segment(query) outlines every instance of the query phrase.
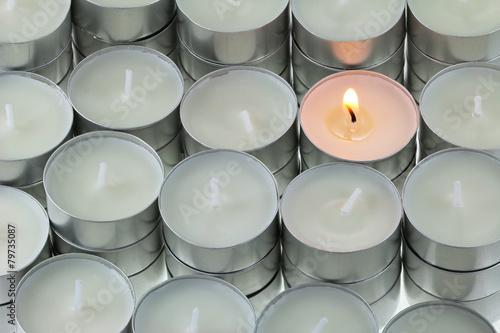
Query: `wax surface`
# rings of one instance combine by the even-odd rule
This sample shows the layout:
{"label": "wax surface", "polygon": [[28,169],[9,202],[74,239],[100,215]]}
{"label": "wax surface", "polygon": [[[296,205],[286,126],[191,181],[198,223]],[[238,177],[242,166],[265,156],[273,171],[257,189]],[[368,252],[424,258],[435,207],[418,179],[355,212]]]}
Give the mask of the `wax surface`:
{"label": "wax surface", "polygon": [[[500,148],[500,111],[498,107],[500,103],[500,67],[496,69],[470,66],[472,67],[459,68],[436,77],[426,88],[421,98],[421,110],[423,118],[432,130],[446,140],[458,146],[483,150]],[[482,115],[478,116],[473,115],[475,105],[474,100],[475,96],[481,96]]]}
{"label": "wax surface", "polygon": [[[37,271],[27,279],[19,289],[16,301],[17,319],[25,332],[50,333],[67,331],[70,326],[72,330],[84,333],[99,333],[120,332],[126,325],[131,318],[134,307],[134,299],[130,287],[117,271],[93,260],[72,258],[53,262]],[[82,310],[74,310],[75,280],[81,280],[83,284],[82,293]]]}
{"label": "wax surface", "polygon": [[280,15],[285,9],[288,4],[288,0],[214,0],[210,1],[188,0],[178,0],[177,5],[192,21],[204,28],[220,32],[237,32],[260,28],[260,27],[269,23]]}
{"label": "wax surface", "polygon": [[[151,153],[144,148],[132,142],[122,139],[111,137],[104,137],[81,141],[59,154],[51,163],[44,180],[46,190],[53,202],[66,212],[82,219],[97,221],[110,221],[130,217],[144,210],[155,201],[159,193],[163,176],[163,171],[159,163]],[[103,187],[99,188],[97,182],[101,162],[107,163],[107,169]]]}
{"label": "wax surface", "polygon": [[[77,68],[70,80],[68,88],[68,94],[75,108],[86,118],[98,124],[111,128],[133,128],[145,126],[156,122],[166,117],[179,105],[183,94],[183,78],[173,62],[160,58],[158,55],[133,48],[117,48],[99,55]],[[131,98],[125,98],[126,69],[132,70]]]}
{"label": "wax surface", "polygon": [[255,316],[251,307],[246,299],[229,287],[212,280],[196,278],[192,279],[181,279],[167,284],[147,295],[137,309],[134,321],[135,333],[187,332],[190,323],[194,307],[199,309],[198,328],[197,333],[214,333],[253,332],[255,324]]}
{"label": "wax surface", "polygon": [[379,331],[375,327],[375,321],[367,306],[347,292],[326,286],[324,287],[308,287],[296,290],[292,293],[290,293],[280,299],[261,315],[256,333],[279,332],[295,333],[312,332],[322,318],[326,318],[328,322],[320,332],[322,333],[345,332],[361,332],[366,333]]}
{"label": "wax surface", "polygon": [[489,333],[493,332],[491,328],[487,326],[485,322],[464,309],[440,305],[434,305],[416,309],[406,314],[388,327],[384,332],[389,333],[399,333],[403,332],[410,333],[440,333],[444,332],[465,333]]}
{"label": "wax surface", "polygon": [[[295,96],[290,87],[283,81],[266,72],[246,69],[236,69],[202,81],[189,91],[181,106],[181,120],[186,131],[197,140],[210,147],[240,150],[249,150],[262,147],[274,141],[285,133],[292,125],[296,117],[297,110]],[[251,130],[249,131],[241,115],[245,110],[248,114]]]}
{"label": "wax surface", "polygon": [[[220,248],[237,245],[252,239],[264,231],[275,217],[278,203],[276,184],[272,174],[258,161],[244,154],[231,151],[212,151],[183,162],[170,172],[163,186],[160,196],[160,211],[165,222],[177,235],[194,244],[201,246]],[[210,182],[212,178],[218,178],[220,207],[212,207],[211,200]]]}
{"label": "wax surface", "polygon": [[291,0],[293,16],[307,29],[312,33],[318,36],[329,40],[340,41],[356,41],[369,39],[382,34],[397,23],[404,11],[405,1],[401,0],[372,0],[368,1],[360,0],[319,0],[315,1],[305,0]]}
{"label": "wax surface", "polygon": [[3,0],[0,5],[0,43],[16,43],[29,41],[38,39],[51,33],[57,29],[62,23],[66,17],[70,9],[71,0],[44,1],[22,0],[13,0],[14,6],[9,8],[9,1]]}
{"label": "wax surface", "polygon": [[147,6],[155,3],[159,1],[157,0],[122,0],[118,2],[113,0],[92,0],[92,2],[98,5],[105,7],[127,8],[140,7]]}
{"label": "wax surface", "polygon": [[489,33],[500,29],[500,4],[498,0],[409,0],[407,4],[417,19],[429,28],[443,34],[447,34],[455,36],[475,36]]}
{"label": "wax surface", "polygon": [[[24,76],[12,74],[1,74],[0,80],[0,160],[14,160],[35,157],[45,153],[58,146],[68,134],[73,122],[73,113],[71,105],[63,92],[44,82]],[[7,103],[11,105],[14,124],[12,128],[8,126],[6,108]]]}
{"label": "wax surface", "polygon": [[[300,115],[301,125],[308,138],[319,148],[332,156],[351,161],[370,161],[389,157],[404,148],[416,133],[418,118],[416,106],[409,94],[403,92],[402,88],[393,82],[367,72],[354,72],[347,72],[341,76],[331,76],[321,81],[308,92],[301,105]],[[359,103],[359,108],[370,114],[373,119],[374,127],[370,135],[363,140],[353,141],[345,140],[334,134],[328,126],[327,120],[332,112],[341,112],[344,94],[349,88],[353,88],[357,92]]]}
{"label": "wax surface", "polygon": [[[303,242],[313,247],[328,251],[349,252],[368,248],[378,244],[389,237],[398,228],[402,215],[402,207],[399,195],[388,179],[373,170],[360,166],[349,164],[335,164],[312,169],[301,174],[287,189],[283,196],[281,210],[284,224],[293,234]],[[357,187],[363,191],[354,204],[350,213],[345,215],[340,211]]]}
{"label": "wax surface", "polygon": [[[0,265],[0,275],[4,275],[9,271],[17,271],[29,265],[36,259],[47,242],[49,229],[49,224],[48,217],[45,211],[34,198],[19,190],[4,186],[0,186],[0,255],[2,258]],[[15,268],[8,267],[8,241],[14,239],[14,246],[11,253],[15,253]],[[15,238],[8,237],[9,235],[8,230],[13,230]]]}
{"label": "wax surface", "polygon": [[[466,151],[455,151],[451,153],[440,153],[424,160],[415,168],[409,176],[403,192],[403,205],[409,221],[422,233],[427,237],[435,241],[452,246],[468,247],[481,246],[500,240],[500,207],[498,203],[500,199],[500,162],[488,155]],[[457,207],[453,205],[454,190],[454,181],[461,181],[463,207]]]}

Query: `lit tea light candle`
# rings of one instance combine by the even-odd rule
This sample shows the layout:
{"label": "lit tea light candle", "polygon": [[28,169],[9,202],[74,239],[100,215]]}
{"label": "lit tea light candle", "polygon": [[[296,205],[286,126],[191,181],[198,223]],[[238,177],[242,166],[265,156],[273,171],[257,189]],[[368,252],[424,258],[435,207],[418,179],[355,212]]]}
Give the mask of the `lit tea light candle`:
{"label": "lit tea light candle", "polygon": [[[72,254],[58,256],[47,260],[36,266],[21,280],[17,291],[16,304],[17,315],[16,320],[18,332],[64,332],[70,330],[77,330],[82,333],[113,332],[129,332],[134,307],[135,295],[130,280],[115,266],[107,261],[94,256],[79,254]],[[48,307],[48,300],[52,297],[52,301]]]}
{"label": "lit tea light candle", "polygon": [[500,102],[500,92],[496,87],[500,79],[500,66],[481,63],[455,65],[443,70],[429,81],[422,91],[420,102],[420,107],[423,123],[420,132],[421,151],[424,157],[444,148],[461,147],[486,151],[500,158],[500,133],[496,130],[500,124],[500,113],[497,108]]}
{"label": "lit tea light candle", "polygon": [[418,123],[418,113],[416,104],[406,89],[396,82],[380,74],[366,71],[350,71],[332,75],[319,82],[307,93],[301,105],[300,116],[302,134],[301,139],[301,153],[305,164],[309,167],[332,161],[349,161],[369,165],[379,170],[391,179],[396,178],[409,166],[415,155],[416,144],[415,140]]}
{"label": "lit tea light candle", "polygon": [[[403,212],[399,194],[394,185],[384,176],[375,170],[361,165],[344,163],[333,163],[319,166],[308,170],[299,175],[287,188],[282,196],[281,209],[283,224],[283,248],[294,265],[309,275],[318,279],[347,283],[360,281],[372,277],[387,267],[399,251],[400,228]],[[310,259],[320,257],[313,266]]]}
{"label": "lit tea light candle", "polygon": [[7,72],[0,74],[0,106],[2,110],[0,114],[0,183],[12,186],[19,186],[32,184],[41,180],[44,166],[51,153],[64,141],[72,135],[73,112],[70,102],[62,90],[53,83],[39,75],[22,72]]}
{"label": "lit tea light candle", "polygon": [[[497,176],[500,169],[500,161],[489,155],[478,151],[455,149],[449,149],[433,154],[419,163],[408,176],[402,195],[406,218],[404,225],[404,233],[411,248],[424,260],[435,266],[456,271],[471,271],[485,268],[498,263],[498,257],[491,255],[500,248],[500,224],[496,218],[500,213],[500,208],[494,202],[500,199],[500,181]],[[435,250],[431,252],[427,250],[431,245]]]}
{"label": "lit tea light candle", "polygon": [[[236,271],[251,266],[268,254],[277,242],[278,236],[278,195],[276,182],[270,171],[259,161],[248,154],[229,150],[211,150],[191,156],[179,163],[167,176],[162,188],[159,200],[160,212],[164,222],[164,234],[166,242],[174,255],[188,265],[202,271],[216,273]],[[213,260],[215,252],[217,260]]]}
{"label": "lit tea light candle", "polygon": [[178,108],[183,95],[183,82],[182,75],[172,60],[155,50],[137,46],[115,46],[96,52],[79,63],[72,73],[68,83],[68,94],[76,112],[75,126],[78,133],[101,129],[109,129],[127,132],[142,138],[156,150],[164,146],[173,139],[180,129],[179,112]]}
{"label": "lit tea light candle", "polygon": [[256,333],[273,332],[288,332],[292,333],[307,332],[318,333],[338,331],[347,332],[378,332],[379,328],[373,312],[367,303],[359,296],[348,289],[330,284],[308,284],[289,289],[278,295],[264,310],[257,323]]}
{"label": "lit tea light candle", "polygon": [[172,279],[154,288],[145,295],[137,306],[133,318],[133,324],[132,328],[134,333],[180,332],[191,333],[227,332],[253,332],[256,320],[254,311],[248,299],[237,289],[228,283],[217,278],[194,276],[187,276]]}
{"label": "lit tea light candle", "polygon": [[[47,164],[44,175],[44,179],[48,200],[48,211],[53,227],[61,236],[87,248],[116,248],[128,245],[140,239],[155,227],[159,217],[156,202],[164,175],[162,163],[154,150],[142,141],[129,134],[117,132],[104,132],[98,131],[79,136],[69,141],[53,154]],[[127,226],[135,229],[134,233],[128,236],[122,234],[128,232]],[[112,240],[120,243],[114,244]]]}

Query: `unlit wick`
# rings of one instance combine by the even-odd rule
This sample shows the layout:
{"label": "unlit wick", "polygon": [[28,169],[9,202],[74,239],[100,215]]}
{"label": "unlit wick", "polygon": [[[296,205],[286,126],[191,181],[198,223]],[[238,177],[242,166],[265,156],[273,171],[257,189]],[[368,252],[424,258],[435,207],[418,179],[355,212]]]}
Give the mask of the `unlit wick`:
{"label": "unlit wick", "polygon": [[328,322],[328,319],[326,317],[322,317],[311,333],[320,333],[323,328],[325,327]]}
{"label": "unlit wick", "polygon": [[97,180],[97,186],[98,188],[102,188],[105,184],[107,168],[107,163],[103,162],[101,162],[99,166],[99,168]]}
{"label": "unlit wick", "polygon": [[130,99],[132,96],[132,87],[133,71],[129,69],[126,69],[125,72],[125,85],[124,96],[126,99]]}
{"label": "unlit wick", "polygon": [[482,111],[482,97],[480,96],[475,96],[474,101],[474,116],[481,116],[483,112]]}
{"label": "unlit wick", "polygon": [[75,290],[74,305],[74,309],[78,311],[82,309],[82,295],[83,281],[81,280],[76,280],[75,283]]}
{"label": "unlit wick", "polygon": [[210,190],[211,196],[210,203],[211,207],[216,208],[220,207],[221,205],[220,199],[219,188],[218,180],[215,178],[211,178],[210,181]]}
{"label": "unlit wick", "polygon": [[198,308],[194,308],[192,312],[191,321],[189,326],[187,330],[188,333],[196,333],[198,330],[199,311],[199,309]]}
{"label": "unlit wick", "polygon": [[13,108],[11,104],[7,104],[5,105],[6,117],[6,124],[8,128],[13,129],[15,125],[14,120],[13,112]]}
{"label": "unlit wick", "polygon": [[343,215],[348,215],[352,210],[353,206],[356,202],[362,193],[362,191],[360,188],[356,188],[343,207],[342,206],[341,213]]}
{"label": "unlit wick", "polygon": [[250,117],[250,116],[247,110],[244,110],[240,112],[240,116],[242,119],[244,123],[245,127],[245,129],[248,134],[253,133],[254,129],[251,122]]}
{"label": "unlit wick", "polygon": [[461,181],[456,181],[453,183],[454,187],[453,205],[456,207],[462,207],[463,203],[462,198],[462,194]]}

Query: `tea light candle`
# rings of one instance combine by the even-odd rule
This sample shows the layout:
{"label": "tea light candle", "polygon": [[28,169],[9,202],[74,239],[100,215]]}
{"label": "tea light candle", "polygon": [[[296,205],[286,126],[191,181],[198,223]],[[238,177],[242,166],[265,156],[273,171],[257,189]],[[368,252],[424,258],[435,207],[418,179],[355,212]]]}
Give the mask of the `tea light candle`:
{"label": "tea light candle", "polygon": [[288,332],[292,333],[307,332],[317,333],[337,331],[348,332],[379,332],[378,325],[375,316],[369,306],[360,296],[345,288],[327,284],[308,284],[289,289],[277,296],[264,310],[257,323],[256,333],[271,332]]}
{"label": "tea light candle", "polygon": [[50,81],[36,74],[21,72],[6,72],[0,74],[0,129],[0,183],[13,186],[19,186],[31,184],[41,180],[43,169],[47,160],[54,149],[70,136],[73,119],[73,112],[70,102],[62,90]]}
{"label": "tea light candle", "polygon": [[228,283],[217,278],[194,276],[186,276],[168,280],[149,291],[142,299],[135,310],[133,320],[133,333],[182,332],[190,333],[229,332],[253,332],[256,320],[253,308],[247,298],[237,289]]}
{"label": "tea light candle", "polygon": [[498,88],[500,80],[500,66],[475,63],[456,65],[442,71],[430,80],[424,88],[421,95],[420,106],[423,122],[420,139],[424,157],[438,150],[457,146],[487,151],[500,157],[500,133],[496,130],[500,124],[500,112],[496,109],[500,102],[500,92]]}
{"label": "tea light candle", "polygon": [[[403,190],[403,204],[407,219],[404,224],[404,232],[410,247],[424,260],[438,267],[458,271],[468,271],[482,269],[498,263],[498,257],[492,254],[497,252],[500,246],[500,224],[497,218],[500,213],[500,208],[496,203],[500,198],[500,180],[497,176],[500,170],[500,161],[490,155],[477,151],[457,149],[451,149],[438,152],[421,161],[410,173]],[[435,250],[428,251],[429,246]]]}
{"label": "tea light candle", "polygon": [[[347,282],[361,281],[378,273],[388,266],[399,250],[399,228],[403,212],[400,196],[396,188],[385,176],[370,168],[360,165],[344,163],[333,163],[319,166],[308,170],[299,175],[287,188],[282,198],[281,209],[283,224],[283,248],[294,264],[309,275],[327,280]],[[321,257],[313,271],[310,266],[311,258]],[[315,251],[324,255],[314,255]]]}
{"label": "tea light candle", "polygon": [[77,132],[81,133],[99,129],[110,129],[123,131],[134,134],[148,142],[154,149],[159,149],[171,141],[180,129],[178,109],[184,91],[182,74],[172,60],[155,50],[137,46],[115,46],[96,52],[78,64],[70,76],[68,84],[68,94],[77,114],[75,125]]}
{"label": "tea light candle", "polygon": [[218,70],[204,77],[188,90],[181,104],[180,111],[181,122],[186,133],[184,137],[185,147],[188,155],[211,148],[241,150],[257,157],[273,171],[277,171],[289,161],[295,152],[298,144],[297,132],[295,124],[297,112],[297,101],[293,90],[288,83],[278,76],[266,70],[246,67],[233,67],[226,69]]}
{"label": "tea light candle", "polygon": [[125,274],[112,264],[95,256],[79,254],[68,254],[59,256],[46,260],[31,270],[21,281],[19,285],[16,300],[17,315],[16,319],[18,332],[59,332],[76,331],[84,333],[111,332],[128,332],[129,327],[134,308],[135,295],[131,284]]}
{"label": "tea light candle", "polygon": [[248,267],[264,257],[274,246],[279,236],[278,214],[278,194],[276,181],[269,170],[259,161],[248,154],[229,150],[210,150],[192,156],[179,163],[167,176],[162,186],[159,201],[160,212],[165,224],[164,233],[167,244],[175,255],[186,264],[199,270],[216,273],[234,271]]}
{"label": "tea light candle", "polygon": [[418,111],[414,100],[407,90],[398,83],[380,74],[366,71],[349,71],[332,75],[320,81],[306,94],[301,105],[300,114],[301,129],[303,134],[301,138],[301,152],[304,162],[310,167],[326,162],[337,161],[350,161],[368,165],[382,172],[390,179],[394,179],[408,166],[415,156],[415,138],[418,125]]}

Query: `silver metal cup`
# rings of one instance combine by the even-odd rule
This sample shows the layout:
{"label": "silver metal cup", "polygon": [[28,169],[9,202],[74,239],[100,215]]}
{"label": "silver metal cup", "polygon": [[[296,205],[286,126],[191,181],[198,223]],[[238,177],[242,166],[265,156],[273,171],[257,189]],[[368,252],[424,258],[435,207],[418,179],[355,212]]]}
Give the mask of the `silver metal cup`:
{"label": "silver metal cup", "polygon": [[168,274],[167,269],[165,263],[165,253],[163,249],[154,261],[154,262],[147,267],[143,270],[133,275],[129,276],[129,278],[133,286],[136,296],[136,305],[148,291],[168,279]]}
{"label": "silver metal cup", "polygon": [[264,309],[278,294],[284,290],[284,283],[281,269],[280,268],[271,281],[271,282],[262,289],[255,293],[247,296],[254,308],[257,318],[258,318]]}
{"label": "silver metal cup", "polygon": [[407,67],[407,71],[405,87],[406,87],[418,105],[419,101],[420,103],[421,93],[426,83],[425,81],[424,81],[415,73],[410,64],[408,64]]}
{"label": "silver metal cup", "polygon": [[300,162],[299,153],[297,148],[296,152],[289,162],[283,167],[279,170],[275,171],[273,174],[278,184],[279,193],[280,197],[281,197],[286,188],[295,177],[299,175],[300,171]]}
{"label": "silver metal cup", "polygon": [[47,206],[45,189],[43,184],[43,180],[41,180],[37,182],[36,183],[23,186],[15,187],[18,189],[23,191],[32,196],[41,204],[43,208],[46,208]]}
{"label": "silver metal cup", "polygon": [[402,294],[401,293],[401,278],[398,278],[396,282],[389,292],[376,302],[371,304],[370,305],[376,316],[377,320],[379,324],[379,328],[381,329],[386,326],[389,321],[393,318],[398,308]]}
{"label": "silver metal cup", "polygon": [[165,174],[168,174],[184,157],[182,142],[182,130],[180,130],[178,134],[168,143],[163,147],[157,150],[159,156],[163,163]]}
{"label": "silver metal cup", "polygon": [[138,4],[131,6],[117,4],[113,6],[102,5],[95,1],[87,0],[76,0],[72,2],[72,20],[74,24],[91,35],[98,37],[99,39],[117,42],[135,41],[151,35],[161,30],[167,23],[171,22],[175,15],[175,0],[158,0],[144,1],[142,5]]}

